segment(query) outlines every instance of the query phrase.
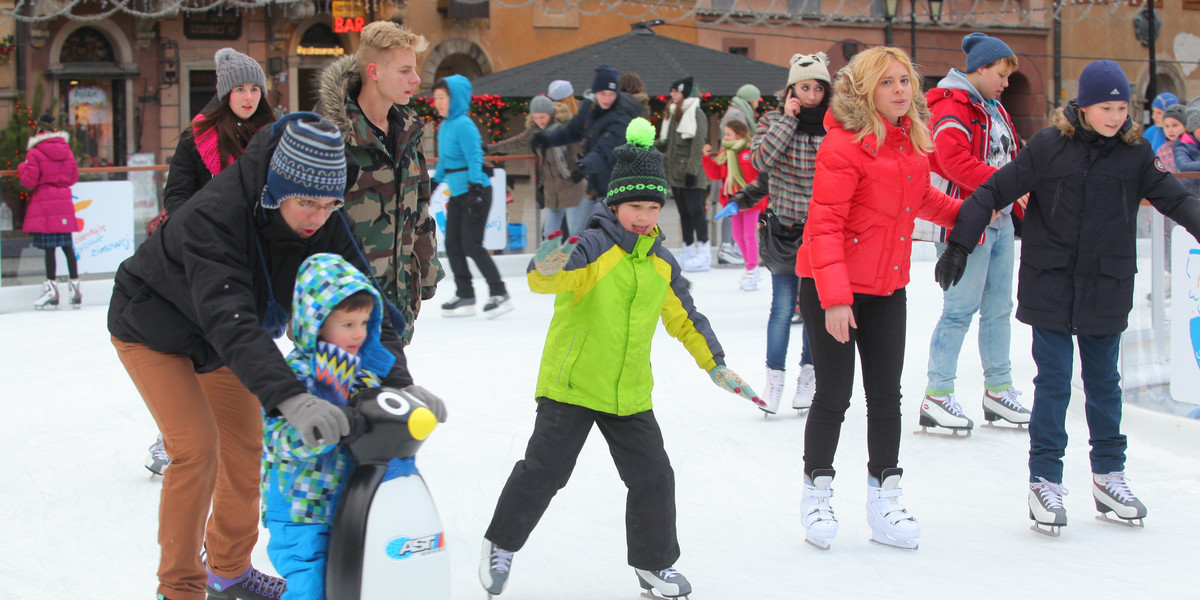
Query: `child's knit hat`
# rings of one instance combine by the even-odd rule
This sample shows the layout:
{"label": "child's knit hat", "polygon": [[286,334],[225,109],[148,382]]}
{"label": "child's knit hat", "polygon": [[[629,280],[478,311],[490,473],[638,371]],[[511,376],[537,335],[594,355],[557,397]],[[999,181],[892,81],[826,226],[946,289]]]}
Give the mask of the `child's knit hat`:
{"label": "child's knit hat", "polygon": [[55,129],[55,118],[49,113],[45,113],[38,117],[36,124],[36,128],[38,132],[51,131]]}
{"label": "child's knit hat", "polygon": [[790,87],[800,81],[811,79],[824,81],[827,85],[831,83],[828,67],[828,57],[823,51],[815,54],[794,54],[791,58],[787,85]]}
{"label": "child's knit hat", "polygon": [[246,84],[256,84],[265,93],[267,89],[265,73],[259,63],[254,59],[231,48],[224,48],[216,52],[215,58],[218,98],[225,98],[235,86]]}
{"label": "child's knit hat", "polygon": [[1005,42],[981,32],[975,32],[964,37],[962,43],[962,49],[966,55],[966,73],[971,73],[996,61],[1015,54]]}
{"label": "child's knit hat", "polygon": [[1116,62],[1109,60],[1098,60],[1089,64],[1084,68],[1079,77],[1077,103],[1079,107],[1086,107],[1103,102],[1112,101],[1120,101],[1129,102],[1131,94],[1130,84],[1124,72]]}
{"label": "child's knit hat", "polygon": [[639,117],[632,120],[627,127],[626,135],[628,143],[615,149],[616,162],[613,168],[608,190],[607,201],[608,206],[612,207],[624,202],[639,200],[650,200],[665,205],[667,187],[662,154],[654,148],[655,130],[652,124],[644,118]]}
{"label": "child's knit hat", "polygon": [[1152,102],[1152,108],[1157,108],[1164,111],[1168,108],[1174,105],[1179,105],[1180,103],[1179,99],[1173,94],[1169,92],[1163,92],[1165,93],[1158,94]]}
{"label": "child's knit hat", "polygon": [[1186,118],[1184,122],[1186,128],[1189,133],[1195,132],[1198,129],[1200,129],[1200,98],[1196,98],[1189,102],[1184,109]]}
{"label": "child's knit hat", "polygon": [[277,209],[283,200],[296,196],[343,200],[346,180],[346,162],[342,135],[337,127],[329,120],[313,112],[295,112],[277,121],[273,126],[273,134],[283,127],[283,133],[269,165],[266,185],[263,190],[261,203],[264,208]]}
{"label": "child's knit hat", "polygon": [[[1164,112],[1164,119],[1171,118],[1186,126],[1188,122],[1187,112],[1184,105],[1176,103],[1168,107]],[[1200,120],[1200,114],[1197,114],[1198,120]]]}
{"label": "child's knit hat", "polygon": [[675,81],[671,86],[671,91],[676,91],[682,94],[684,98],[690,97],[694,88],[694,82],[693,77],[688,76]]}

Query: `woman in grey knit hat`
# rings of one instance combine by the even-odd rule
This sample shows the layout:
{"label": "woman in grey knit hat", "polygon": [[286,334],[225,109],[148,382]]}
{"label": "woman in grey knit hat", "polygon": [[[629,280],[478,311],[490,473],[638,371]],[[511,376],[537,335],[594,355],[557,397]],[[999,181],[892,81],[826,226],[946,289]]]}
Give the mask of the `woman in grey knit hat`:
{"label": "woman in grey knit hat", "polygon": [[[256,60],[231,48],[217,50],[214,58],[217,78],[217,95],[180,135],[164,190],[162,211],[146,228],[152,234],[176,211],[207,183],[239,157],[260,128],[275,121],[276,117],[266,98],[266,79],[264,71]],[[161,476],[170,462],[160,435],[150,448],[145,467],[153,474]]]}

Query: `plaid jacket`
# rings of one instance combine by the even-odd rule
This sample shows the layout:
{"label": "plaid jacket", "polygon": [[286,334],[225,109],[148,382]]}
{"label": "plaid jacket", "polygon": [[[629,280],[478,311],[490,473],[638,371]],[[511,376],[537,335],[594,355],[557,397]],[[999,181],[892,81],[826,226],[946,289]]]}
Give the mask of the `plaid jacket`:
{"label": "plaid jacket", "polygon": [[809,201],[811,197],[817,150],[825,136],[817,136],[797,131],[798,118],[785,114],[778,110],[773,110],[761,117],[751,144],[751,163],[757,171],[769,173],[769,206],[784,224],[791,225],[802,222],[807,218]]}

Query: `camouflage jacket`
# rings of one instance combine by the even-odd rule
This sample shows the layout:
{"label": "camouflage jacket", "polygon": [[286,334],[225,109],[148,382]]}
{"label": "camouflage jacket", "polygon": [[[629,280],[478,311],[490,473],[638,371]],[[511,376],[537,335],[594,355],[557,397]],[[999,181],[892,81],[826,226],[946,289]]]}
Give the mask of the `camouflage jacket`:
{"label": "camouflage jacket", "polygon": [[372,270],[387,298],[403,312],[409,325],[404,337],[406,345],[411,339],[421,302],[434,296],[437,283],[446,275],[436,255],[436,224],[429,212],[431,190],[425,158],[421,150],[422,125],[412,108],[396,105],[389,114],[390,126],[395,135],[394,153],[389,153],[375,135],[355,99],[362,86],[354,56],[347,54],[323,69],[320,78],[320,94],[316,111],[334,122],[342,130],[348,159],[352,158],[359,168],[357,178],[347,191],[344,211],[354,223]]}

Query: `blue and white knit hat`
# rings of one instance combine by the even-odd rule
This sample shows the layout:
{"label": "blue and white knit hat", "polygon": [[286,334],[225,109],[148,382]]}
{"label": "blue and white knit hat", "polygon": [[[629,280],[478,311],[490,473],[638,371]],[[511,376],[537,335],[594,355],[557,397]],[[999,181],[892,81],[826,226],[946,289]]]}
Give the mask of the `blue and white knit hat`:
{"label": "blue and white knit hat", "polygon": [[346,162],[341,132],[331,121],[313,112],[296,112],[288,115],[273,125],[273,133],[277,134],[282,127],[283,132],[270,164],[261,202],[264,208],[277,209],[283,200],[297,196],[343,200],[346,181]]}

